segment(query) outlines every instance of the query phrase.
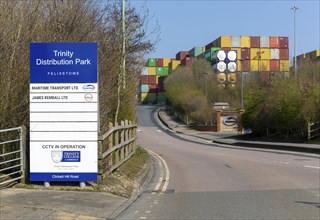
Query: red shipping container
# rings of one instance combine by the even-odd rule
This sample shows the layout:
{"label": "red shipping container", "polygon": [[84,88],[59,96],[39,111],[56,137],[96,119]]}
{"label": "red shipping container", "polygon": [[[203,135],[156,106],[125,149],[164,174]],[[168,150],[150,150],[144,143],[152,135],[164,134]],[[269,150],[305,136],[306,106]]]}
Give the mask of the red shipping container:
{"label": "red shipping container", "polygon": [[278,60],[270,60],[270,71],[272,72],[276,72],[280,71],[280,61]]}
{"label": "red shipping container", "polygon": [[141,84],[148,84],[149,82],[148,75],[142,75],[141,78]]}
{"label": "red shipping container", "polygon": [[151,77],[149,74],[148,79],[148,84],[156,84],[156,76],[155,75],[151,75]]}
{"label": "red shipping container", "polygon": [[279,37],[279,44],[280,48],[288,48],[288,37]]}
{"label": "red shipping container", "polygon": [[156,67],[163,67],[163,59],[161,58],[156,58]]}
{"label": "red shipping container", "polygon": [[282,60],[289,60],[289,49],[279,49],[279,59]]}
{"label": "red shipping container", "polygon": [[185,57],[181,62],[182,65],[186,66],[192,64],[193,60],[193,58]]}
{"label": "red shipping container", "polygon": [[241,48],[241,60],[249,60],[250,58],[250,48]]}
{"label": "red shipping container", "polygon": [[241,68],[242,72],[249,72],[251,67],[250,64],[250,60],[245,60],[241,61]]}
{"label": "red shipping container", "polygon": [[260,37],[256,37],[252,36],[250,38],[250,47],[253,48],[260,48]]}
{"label": "red shipping container", "polygon": [[222,47],[221,50],[227,51],[231,50],[231,47]]}
{"label": "red shipping container", "polygon": [[186,57],[189,55],[189,51],[181,51],[177,53],[176,56],[176,60],[180,60],[181,61]]}
{"label": "red shipping container", "polygon": [[149,85],[149,92],[152,93],[157,93],[158,91],[158,86],[156,84],[153,84]]}
{"label": "red shipping container", "polygon": [[280,47],[279,38],[280,37],[269,37],[269,44],[270,48],[279,48]]}

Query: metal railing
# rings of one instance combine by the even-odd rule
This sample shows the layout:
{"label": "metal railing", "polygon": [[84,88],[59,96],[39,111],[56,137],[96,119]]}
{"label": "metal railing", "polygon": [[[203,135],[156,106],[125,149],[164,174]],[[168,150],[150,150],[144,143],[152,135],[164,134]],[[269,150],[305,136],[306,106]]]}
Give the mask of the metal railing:
{"label": "metal railing", "polygon": [[26,155],[26,129],[25,125],[20,127],[0,130],[0,187],[3,187],[19,180],[23,183],[25,183]]}
{"label": "metal railing", "polygon": [[308,140],[310,140],[319,136],[320,136],[320,122],[315,122],[317,123],[308,123]]}
{"label": "metal railing", "polygon": [[106,176],[112,172],[120,166],[126,161],[135,153],[136,147],[136,135],[137,125],[132,123],[131,121],[126,120],[121,122],[119,126],[117,123],[114,126],[113,123],[109,123],[108,130],[105,134],[99,136],[99,144],[98,151],[99,165],[98,169],[99,171],[99,175],[103,180]]}

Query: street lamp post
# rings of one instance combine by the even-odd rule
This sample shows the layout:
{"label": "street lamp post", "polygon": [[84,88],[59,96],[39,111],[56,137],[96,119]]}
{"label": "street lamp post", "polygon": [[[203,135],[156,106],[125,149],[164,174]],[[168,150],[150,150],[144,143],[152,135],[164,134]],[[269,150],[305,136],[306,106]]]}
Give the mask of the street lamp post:
{"label": "street lamp post", "polygon": [[300,9],[296,6],[294,6],[290,9],[294,11],[294,68],[295,76],[295,80],[297,80],[297,66],[296,51],[296,10]]}
{"label": "street lamp post", "polygon": [[[243,72],[241,69],[241,109],[244,109],[244,96],[243,98],[244,94],[244,90],[243,92],[244,88],[243,89],[244,85]],[[244,60],[240,59],[239,59],[241,66],[242,69],[242,61]]]}

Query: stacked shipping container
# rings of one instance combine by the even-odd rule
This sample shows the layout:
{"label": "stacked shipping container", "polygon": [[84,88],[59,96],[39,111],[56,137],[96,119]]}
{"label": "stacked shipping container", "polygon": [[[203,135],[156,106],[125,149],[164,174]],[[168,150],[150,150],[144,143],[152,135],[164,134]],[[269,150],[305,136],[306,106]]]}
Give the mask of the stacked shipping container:
{"label": "stacked shipping container", "polygon": [[[162,58],[152,58],[148,59],[147,66],[144,70],[141,77],[141,103],[161,103],[165,102],[165,98],[164,93],[165,91],[163,82],[166,76],[174,70],[180,65],[188,65],[192,63],[195,58],[203,58],[211,62],[214,58],[216,51],[223,50],[227,51],[232,50],[237,51],[237,72],[240,77],[240,72],[247,75],[250,74],[255,79],[267,79],[272,72],[289,72],[289,58],[288,37],[262,36],[222,36],[209,43],[204,47],[195,47],[188,51],[179,51],[176,55],[176,59]],[[315,51],[312,56],[320,57],[320,51]]]}
{"label": "stacked shipping container", "polygon": [[207,55],[210,50],[218,50],[219,48],[223,50],[233,50],[237,51],[238,57],[237,63],[238,69],[238,74],[242,72],[249,73],[249,72],[253,73],[255,79],[259,79],[259,78],[263,80],[268,78],[270,72],[289,72],[289,60],[288,37],[279,37],[257,36],[222,36],[207,45],[206,46],[205,58],[210,60],[213,58]]}
{"label": "stacked shipping container", "polygon": [[147,63],[147,67],[145,67],[141,75],[141,81],[140,79],[141,87],[140,85],[141,91],[141,102],[145,104],[162,104],[166,102],[166,97],[164,94],[165,91],[164,84],[165,77],[172,71],[176,69],[180,65],[180,61],[168,58],[150,58]]}
{"label": "stacked shipping container", "polygon": [[320,50],[316,50],[303,54],[299,55],[296,57],[297,61],[297,65],[301,65],[301,63],[310,61],[318,61],[319,63],[320,59]]}

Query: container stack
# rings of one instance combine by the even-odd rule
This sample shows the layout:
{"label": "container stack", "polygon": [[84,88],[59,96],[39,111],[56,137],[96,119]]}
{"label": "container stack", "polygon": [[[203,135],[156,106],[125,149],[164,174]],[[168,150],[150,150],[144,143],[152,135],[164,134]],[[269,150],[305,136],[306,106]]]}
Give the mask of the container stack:
{"label": "container stack", "polygon": [[[179,65],[186,66],[192,64],[193,60],[201,58],[205,59],[210,62],[216,72],[218,81],[222,83],[227,83],[233,86],[242,76],[246,76],[256,80],[264,81],[269,79],[270,74],[275,73],[288,73],[290,69],[288,41],[288,37],[266,36],[222,36],[207,44],[205,47],[194,47],[188,51],[179,51],[176,55],[175,59],[163,58],[152,58],[148,59],[147,66],[144,70],[141,76],[141,102],[151,104],[161,104],[166,102],[164,83],[165,77],[176,69]],[[297,57],[298,61],[307,60],[320,59],[320,49]],[[234,61],[227,55],[235,54],[236,58]],[[226,58],[222,59],[218,53],[225,53]]]}
{"label": "container stack", "polygon": [[164,94],[165,90],[164,85],[164,81],[165,77],[169,74],[169,66],[171,65],[171,69],[176,69],[179,64],[174,61],[173,65],[170,58],[149,58],[147,63],[147,67],[145,67],[141,75],[141,103],[146,104],[161,104],[167,101]]}
{"label": "container stack", "polygon": [[214,52],[218,50],[223,50],[227,51],[231,50],[236,51],[238,56],[237,63],[237,69],[238,79],[241,74],[250,74],[251,77],[258,80],[259,79],[264,80],[269,77],[270,73],[279,72],[289,72],[289,60],[288,37],[249,36],[222,36],[206,45],[206,50],[204,54],[204,58],[212,62]]}
{"label": "container stack", "polygon": [[320,50],[316,50],[303,54],[299,55],[296,57],[297,61],[297,64],[298,66],[306,62],[311,62],[315,61],[320,62]]}

